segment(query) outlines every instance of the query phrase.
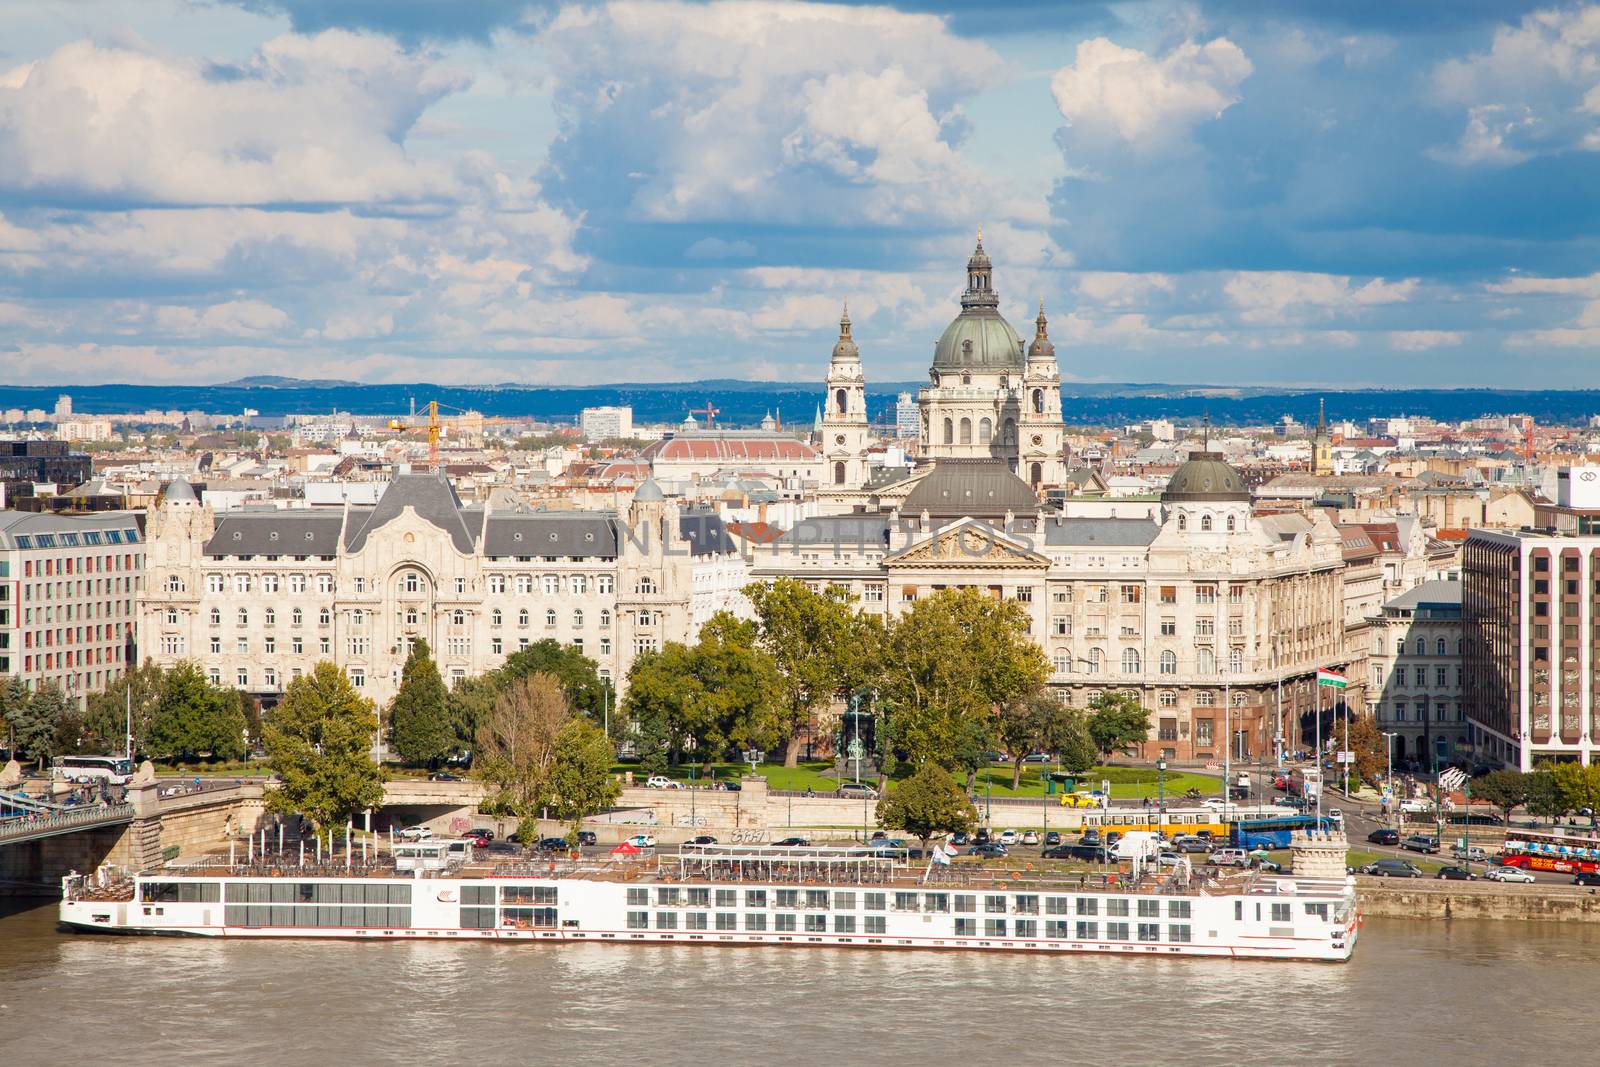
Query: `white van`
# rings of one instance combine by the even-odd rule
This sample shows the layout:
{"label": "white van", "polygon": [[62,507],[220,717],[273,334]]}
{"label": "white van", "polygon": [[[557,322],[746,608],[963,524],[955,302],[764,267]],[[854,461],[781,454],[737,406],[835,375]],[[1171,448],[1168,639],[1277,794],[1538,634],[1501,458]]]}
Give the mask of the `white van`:
{"label": "white van", "polygon": [[1235,847],[1227,847],[1218,849],[1212,853],[1209,862],[1217,866],[1248,867],[1250,860],[1246,849]]}

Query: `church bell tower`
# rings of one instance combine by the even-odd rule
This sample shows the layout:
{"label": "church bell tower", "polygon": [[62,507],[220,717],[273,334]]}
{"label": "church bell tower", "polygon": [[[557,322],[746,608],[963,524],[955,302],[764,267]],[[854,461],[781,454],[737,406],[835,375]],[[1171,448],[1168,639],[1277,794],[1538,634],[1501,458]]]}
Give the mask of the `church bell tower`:
{"label": "church bell tower", "polygon": [[865,484],[868,476],[866,457],[869,437],[864,378],[859,349],[851,334],[852,325],[846,304],[840,322],[840,333],[833,350],[826,382],[827,395],[818,432],[818,447],[826,462],[824,484],[839,489],[855,489]]}

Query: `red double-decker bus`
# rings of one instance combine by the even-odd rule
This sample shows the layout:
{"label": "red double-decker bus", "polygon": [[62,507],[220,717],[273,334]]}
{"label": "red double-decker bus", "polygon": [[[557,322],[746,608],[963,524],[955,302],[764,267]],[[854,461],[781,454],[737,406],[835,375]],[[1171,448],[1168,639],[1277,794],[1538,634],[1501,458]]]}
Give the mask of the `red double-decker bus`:
{"label": "red double-decker bus", "polygon": [[1514,830],[1508,831],[1499,860],[1503,865],[1533,870],[1572,874],[1579,873],[1600,873],[1600,839],[1594,836]]}

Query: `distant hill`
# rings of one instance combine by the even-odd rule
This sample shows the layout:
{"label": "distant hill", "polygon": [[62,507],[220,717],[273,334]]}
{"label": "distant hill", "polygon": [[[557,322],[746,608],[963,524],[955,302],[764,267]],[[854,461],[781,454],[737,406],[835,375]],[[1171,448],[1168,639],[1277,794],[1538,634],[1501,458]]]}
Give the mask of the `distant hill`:
{"label": "distant hill", "polygon": [[[461,387],[422,383],[379,385],[262,375],[214,385],[158,386],[124,384],[27,386],[0,385],[0,408],[51,408],[62,392],[71,395],[75,412],[86,414],[178,409],[237,415],[248,407],[271,419],[294,413],[342,411],[369,416],[398,415],[436,399],[445,409],[470,409],[493,415],[572,423],[584,406],[632,405],[637,422],[676,422],[708,402],[717,407],[719,425],[754,426],[770,411],[787,426],[809,427],[823,397],[821,383],[711,380],[676,383],[627,383],[597,386],[535,387],[513,384]],[[1600,391],[1457,389],[1317,390],[1164,383],[1087,384],[1063,382],[1066,420],[1073,425],[1116,425],[1159,417],[1188,421],[1206,415],[1219,424],[1271,424],[1287,413],[1303,421],[1314,420],[1320,398],[1332,420],[1406,414],[1454,421],[1492,414],[1528,414],[1545,423],[1579,423],[1600,412]],[[888,421],[898,393],[915,393],[923,381],[868,384],[868,412],[875,421]]]}

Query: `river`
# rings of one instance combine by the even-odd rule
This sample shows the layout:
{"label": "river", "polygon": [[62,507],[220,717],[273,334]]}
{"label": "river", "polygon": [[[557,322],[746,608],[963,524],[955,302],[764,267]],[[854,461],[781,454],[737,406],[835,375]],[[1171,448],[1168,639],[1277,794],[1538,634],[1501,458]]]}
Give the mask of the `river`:
{"label": "river", "polygon": [[1223,1065],[1464,1064],[1561,1056],[1566,1062],[1590,1062],[1597,1044],[1586,1004],[1600,968],[1600,927],[1538,923],[1369,921],[1351,964],[1339,965],[810,949],[220,941],[75,935],[56,930],[53,904],[6,902],[0,912],[0,1037],[9,1063],[246,1064],[286,1067],[299,1064],[612,1064],[808,1067],[961,1064]]}

